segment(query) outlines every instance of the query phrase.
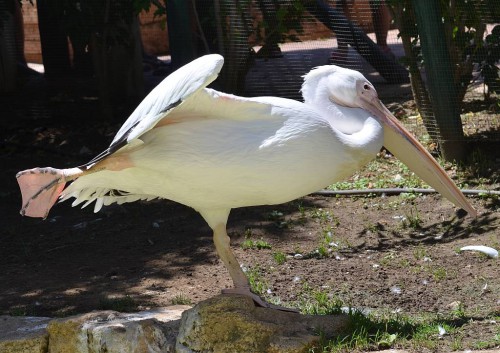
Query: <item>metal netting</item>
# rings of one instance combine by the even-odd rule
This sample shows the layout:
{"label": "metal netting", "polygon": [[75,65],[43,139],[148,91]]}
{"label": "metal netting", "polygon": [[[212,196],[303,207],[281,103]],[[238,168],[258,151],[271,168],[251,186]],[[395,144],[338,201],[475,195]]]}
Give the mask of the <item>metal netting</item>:
{"label": "metal netting", "polygon": [[[147,80],[155,83],[170,71],[168,63],[172,56],[172,64],[182,51],[181,61],[210,52],[219,52],[225,56],[226,62],[218,88],[248,96],[269,95],[300,99],[301,76],[316,66],[333,64],[361,71],[376,87],[384,103],[396,103],[392,107],[404,121],[410,129],[421,136],[427,134],[434,140],[440,139],[447,124],[437,124],[427,87],[428,81],[425,58],[422,54],[419,38],[414,32],[415,17],[410,1],[402,0],[377,1],[373,0],[195,0],[191,1],[168,1],[164,8],[153,6],[142,12],[138,15],[142,42],[144,74]],[[498,97],[498,78],[491,75],[492,67],[497,69],[500,44],[500,34],[492,35],[499,21],[497,17],[500,0],[441,2],[443,9],[444,32],[435,36],[452,36],[448,39],[457,90],[456,104],[460,105],[464,138],[470,140],[485,139],[500,140],[500,125]],[[82,75],[94,75],[88,54],[89,44],[76,39],[80,22],[73,20],[67,7],[61,14],[63,20],[50,22],[44,26],[58,26],[54,33],[68,32],[62,35],[64,43],[68,42],[69,58]],[[21,1],[24,20],[24,53],[30,67],[43,71],[39,29],[38,2]],[[85,2],[67,0],[64,4],[77,13],[82,24]],[[46,10],[64,2],[43,0]],[[185,7],[184,18],[171,11],[176,6]],[[103,1],[124,10],[125,1]],[[87,9],[97,23],[100,15]],[[491,63],[488,77],[486,61]],[[87,63],[77,62],[80,55]]]}

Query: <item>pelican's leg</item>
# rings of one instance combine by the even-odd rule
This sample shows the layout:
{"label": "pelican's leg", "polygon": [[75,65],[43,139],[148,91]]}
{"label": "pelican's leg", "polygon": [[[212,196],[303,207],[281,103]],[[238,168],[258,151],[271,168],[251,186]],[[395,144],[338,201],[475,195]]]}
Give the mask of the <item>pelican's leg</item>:
{"label": "pelican's leg", "polygon": [[236,258],[230,248],[230,239],[226,231],[226,223],[221,223],[214,227],[214,231],[213,238],[216,249],[219,256],[228,270],[233,281],[234,288],[230,289],[223,289],[221,293],[230,294],[241,294],[250,297],[258,306],[286,311],[297,312],[296,310],[275,305],[266,302],[261,298],[250,290],[250,284],[245,274],[242,270]]}

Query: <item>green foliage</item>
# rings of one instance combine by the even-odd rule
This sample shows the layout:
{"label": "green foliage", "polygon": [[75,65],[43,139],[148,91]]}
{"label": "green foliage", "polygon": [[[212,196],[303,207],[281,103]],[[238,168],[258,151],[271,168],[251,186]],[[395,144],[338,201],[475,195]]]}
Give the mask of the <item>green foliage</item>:
{"label": "green foliage", "polygon": [[268,219],[274,222],[278,228],[280,228],[285,229],[290,227],[291,226],[291,222],[285,218],[284,214],[282,212],[275,210],[274,210],[268,214]]}
{"label": "green foliage", "polygon": [[[441,15],[444,31],[440,35],[445,36],[448,44],[448,49],[453,66],[455,83],[457,94],[457,102],[462,103],[467,87],[471,83],[473,65],[477,64],[484,79],[491,92],[499,89],[498,69],[495,64],[499,57],[498,48],[499,36],[496,34],[500,29],[496,30],[483,42],[483,35],[486,23],[494,23],[500,12],[500,3],[495,0],[480,1],[460,0],[454,1],[440,0]],[[419,33],[411,0],[386,0],[395,15],[395,22],[400,31],[399,35],[403,38],[403,43],[409,43],[405,47],[405,58],[401,61],[408,66],[413,77],[418,71],[418,67],[426,66],[420,48]],[[416,100],[418,105],[419,100],[427,101],[423,96]],[[422,107],[418,108],[422,113]]]}
{"label": "green foliage", "polygon": [[261,239],[257,240],[247,239],[242,243],[241,247],[244,249],[271,249],[272,247],[269,243]]}
{"label": "green foliage", "polygon": [[249,281],[250,287],[252,291],[253,292],[259,295],[265,294],[269,286],[267,282],[263,277],[261,268],[259,266],[255,266],[253,267],[249,267],[245,272],[246,275]]}
{"label": "green foliage", "polygon": [[405,229],[410,228],[414,230],[420,229],[422,226],[423,222],[419,215],[418,211],[416,208],[412,208],[414,209],[411,209],[409,214],[406,214],[405,218],[402,221],[402,227]]}
{"label": "green foliage", "polygon": [[286,254],[280,251],[273,253],[273,258],[275,262],[279,265],[281,265],[285,263],[286,261]]}
{"label": "green foliage", "polygon": [[48,5],[51,12],[56,16],[61,17],[62,21],[63,27],[68,34],[73,44],[79,48],[88,45],[91,35],[106,36],[107,45],[111,46],[115,44],[127,44],[128,33],[123,25],[129,26],[131,22],[140,12],[151,9],[151,5],[155,5],[159,8],[154,14],[161,15],[166,13],[165,7],[160,0],[108,0],[104,1],[100,0],[89,0],[85,1],[75,0],[49,0]]}
{"label": "green foliage", "polygon": [[483,43],[482,43],[476,47],[472,46],[468,46],[465,51],[465,55],[472,55],[472,61],[478,64],[480,72],[484,79],[484,83],[488,86],[488,95],[492,92],[500,92],[500,78],[499,76],[500,70],[497,66],[498,61],[500,60],[500,25],[496,25],[492,30],[491,34],[487,35]]}
{"label": "green foliage", "polygon": [[255,32],[257,40],[266,43],[272,38],[278,42],[293,41],[297,41],[299,40],[295,33],[299,34],[303,33],[302,22],[304,11],[304,6],[301,0],[275,0],[266,2],[261,0],[262,1],[256,1],[263,15],[262,19],[258,24]]}
{"label": "green foliage", "polygon": [[178,294],[171,299],[171,304],[174,305],[192,305],[192,302],[186,295],[182,294]]}

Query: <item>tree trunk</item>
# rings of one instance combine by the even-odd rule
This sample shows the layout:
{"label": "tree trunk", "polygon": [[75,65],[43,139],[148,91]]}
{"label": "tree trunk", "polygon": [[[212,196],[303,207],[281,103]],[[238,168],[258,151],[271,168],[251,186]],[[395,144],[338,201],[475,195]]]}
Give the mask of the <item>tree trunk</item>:
{"label": "tree trunk", "polygon": [[432,139],[437,142],[439,138],[436,127],[436,123],[432,108],[432,106],[425,84],[423,80],[413,48],[412,37],[417,35],[414,25],[415,21],[414,15],[411,10],[411,6],[408,8],[409,3],[398,3],[392,7],[393,15],[396,25],[399,30],[399,34],[402,40],[405,55],[405,59],[409,72],[412,91],[415,102],[426,129]]}
{"label": "tree trunk", "polygon": [[412,3],[415,11],[425,64],[429,94],[439,132],[439,141],[443,157],[447,160],[463,160],[465,153],[465,147],[464,138],[460,116],[460,108],[457,102],[457,93],[453,75],[453,69],[447,44],[443,34],[444,30],[438,0],[420,0]]}
{"label": "tree trunk", "polygon": [[356,49],[358,53],[374,67],[387,82],[392,83],[405,83],[409,81],[408,74],[405,68],[398,63],[381,50],[379,46],[375,43],[366,35],[362,29],[357,26],[344,16],[341,12],[330,6],[324,0],[305,0],[305,7],[309,12],[330,29],[338,35],[342,35],[341,40]]}
{"label": "tree trunk", "polygon": [[245,5],[239,0],[235,1],[223,0],[224,1],[214,0],[217,24],[217,38],[220,54],[224,56],[225,60],[225,64],[220,75],[220,80],[222,84],[222,89],[227,92],[237,94],[243,94],[245,78],[250,66],[250,50],[248,42],[249,31],[244,17]]}
{"label": "tree trunk", "polygon": [[70,61],[67,37],[62,27],[61,23],[62,13],[60,14],[53,13],[48,0],[37,0],[38,21],[42,53],[45,75],[54,77],[66,75],[70,72]]}
{"label": "tree trunk", "polygon": [[120,25],[125,35],[118,40],[114,38],[111,45],[109,34],[106,30],[100,35],[93,33],[90,39],[90,45],[94,67],[97,78],[103,114],[108,118],[112,115],[114,106],[126,104],[135,105],[144,95],[144,88],[142,58],[142,50],[138,19],[135,16],[128,24],[124,22]]}

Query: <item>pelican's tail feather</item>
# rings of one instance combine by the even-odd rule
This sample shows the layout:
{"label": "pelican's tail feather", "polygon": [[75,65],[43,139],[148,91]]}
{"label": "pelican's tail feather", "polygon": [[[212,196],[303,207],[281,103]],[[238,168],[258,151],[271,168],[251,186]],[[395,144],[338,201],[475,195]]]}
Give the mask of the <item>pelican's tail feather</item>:
{"label": "pelican's tail feather", "polygon": [[72,184],[61,194],[61,202],[67,200],[73,196],[75,199],[72,204],[73,207],[83,203],[82,208],[86,207],[95,201],[94,212],[100,211],[103,206],[107,206],[113,203],[122,204],[142,200],[149,201],[159,197],[149,195],[135,194],[113,189],[100,187],[86,187],[79,190],[75,189]]}

